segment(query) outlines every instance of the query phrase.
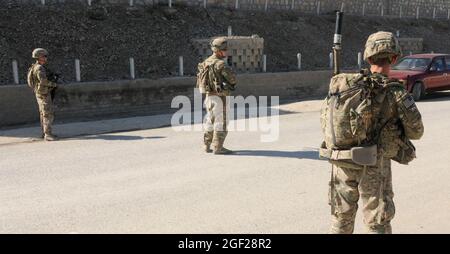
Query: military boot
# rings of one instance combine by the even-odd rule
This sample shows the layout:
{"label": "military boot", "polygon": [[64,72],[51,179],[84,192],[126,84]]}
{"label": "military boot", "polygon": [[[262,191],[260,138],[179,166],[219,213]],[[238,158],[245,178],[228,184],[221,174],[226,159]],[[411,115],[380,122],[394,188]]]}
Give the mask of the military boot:
{"label": "military boot", "polygon": [[58,140],[58,137],[56,135],[50,134],[45,134],[44,136],[44,140],[47,141],[54,141]]}
{"label": "military boot", "polygon": [[213,139],[214,131],[209,131],[211,132],[205,132],[204,135],[204,151],[207,153],[211,153],[212,151],[210,147]]}
{"label": "military boot", "polygon": [[214,139],[213,138],[214,148],[214,154],[219,155],[233,154],[233,151],[229,150],[224,147],[223,146],[227,132],[223,131],[219,132],[215,132]]}
{"label": "military boot", "polygon": [[379,225],[369,226],[368,229],[368,234],[392,234],[392,228],[390,224],[391,223],[383,225]]}

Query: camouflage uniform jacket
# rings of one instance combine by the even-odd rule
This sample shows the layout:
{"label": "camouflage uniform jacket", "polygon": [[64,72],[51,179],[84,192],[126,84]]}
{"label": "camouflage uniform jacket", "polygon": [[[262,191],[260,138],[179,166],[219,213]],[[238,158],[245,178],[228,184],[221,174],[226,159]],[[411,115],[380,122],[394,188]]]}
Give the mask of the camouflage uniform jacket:
{"label": "camouflage uniform jacket", "polygon": [[379,137],[381,142],[389,142],[389,140],[383,140],[383,132],[390,132],[395,126],[409,139],[420,139],[424,133],[424,128],[421,115],[412,97],[400,82],[394,79],[390,79],[383,75],[377,73],[373,74],[370,74],[368,78],[377,83],[382,85],[382,90],[379,94],[379,98],[375,97],[374,103],[378,104],[378,110],[380,110],[380,119],[378,122],[377,132],[381,129],[381,133],[374,133],[374,135]]}
{"label": "camouflage uniform jacket", "polygon": [[52,89],[57,87],[56,83],[52,82],[47,79],[47,71],[45,66],[40,64],[36,62],[30,67],[28,75],[28,85],[37,93],[41,95],[47,95]]}
{"label": "camouflage uniform jacket", "polygon": [[[236,83],[237,83],[235,74],[230,67],[228,67],[224,60],[220,58],[219,58],[214,54],[208,58],[204,61],[205,64],[210,65],[212,64],[213,76],[214,76],[212,82],[215,83],[211,85],[215,85],[219,86],[221,84],[225,83],[229,86],[235,87]],[[222,89],[222,91],[218,93],[216,92],[208,92],[206,93],[210,95],[229,96],[231,92],[231,91],[225,87],[225,89]]]}

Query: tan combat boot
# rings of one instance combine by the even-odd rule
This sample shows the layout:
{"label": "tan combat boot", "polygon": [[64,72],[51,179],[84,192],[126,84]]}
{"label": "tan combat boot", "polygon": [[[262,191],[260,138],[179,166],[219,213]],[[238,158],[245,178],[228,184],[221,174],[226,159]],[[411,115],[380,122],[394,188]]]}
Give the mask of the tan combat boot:
{"label": "tan combat boot", "polygon": [[219,155],[233,154],[233,151],[230,150],[223,147],[223,143],[224,143],[227,132],[223,131],[221,132],[217,132],[215,133],[213,141],[214,145],[214,154]]}
{"label": "tan combat boot", "polygon": [[204,135],[204,151],[207,153],[211,153],[212,151],[210,147],[213,139],[214,133],[214,131],[209,131],[211,132],[205,132]]}
{"label": "tan combat boot", "polygon": [[44,136],[44,140],[47,141],[54,141],[58,140],[57,136],[55,135],[49,134],[45,134]]}

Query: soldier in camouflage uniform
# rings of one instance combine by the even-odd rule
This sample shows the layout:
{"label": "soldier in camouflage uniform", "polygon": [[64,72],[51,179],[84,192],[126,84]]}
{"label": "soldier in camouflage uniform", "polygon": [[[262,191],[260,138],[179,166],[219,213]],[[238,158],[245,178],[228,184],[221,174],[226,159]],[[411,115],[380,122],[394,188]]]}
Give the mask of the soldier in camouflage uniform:
{"label": "soldier in camouflage uniform", "polygon": [[42,48],[37,48],[32,52],[32,56],[36,61],[30,68],[28,72],[27,78],[28,84],[34,91],[38,105],[39,109],[41,126],[42,130],[42,137],[47,141],[53,141],[57,139],[55,135],[52,134],[52,124],[54,119],[53,102],[51,96],[51,91],[57,87],[56,83],[49,81],[47,77],[47,68],[46,68],[48,52]]}
{"label": "soldier in camouflage uniform", "polygon": [[[205,152],[214,152],[214,154],[229,154],[233,153],[232,151],[227,149],[223,146],[227,133],[227,127],[228,121],[227,117],[229,104],[227,97],[230,95],[236,84],[236,77],[232,70],[227,65],[225,61],[227,52],[227,42],[225,37],[220,37],[213,40],[211,44],[211,48],[214,53],[202,63],[211,66],[213,75],[211,82],[213,83],[214,90],[206,92],[205,102],[204,102],[207,112],[205,122],[204,145]],[[213,150],[209,147],[213,144]]]}
{"label": "soldier in camouflage uniform", "polygon": [[[390,67],[401,54],[397,39],[390,32],[378,32],[369,36],[365,47],[364,58],[370,65],[370,71],[360,74],[339,74],[332,78],[332,83],[338,79],[344,79],[349,87],[355,86],[357,80],[364,80],[379,87],[377,91],[369,104],[370,109],[361,119],[363,123],[372,122],[374,127],[368,131],[367,137],[361,138],[361,146],[366,145],[376,144],[374,152],[374,165],[369,166],[356,163],[351,154],[350,150],[330,149],[331,145],[323,143],[320,152],[322,157],[326,157],[332,165],[332,170],[329,194],[329,202],[331,206],[332,224],[329,233],[353,233],[355,218],[358,206],[358,199],[362,198],[364,221],[369,233],[392,233],[390,221],[394,218],[395,211],[393,196],[391,169],[391,158],[402,163],[402,158],[398,159],[398,154],[403,157],[402,149],[411,144],[408,139],[419,139],[423,135],[424,129],[420,113],[412,98],[399,82],[388,78]],[[350,127],[340,133],[333,133],[333,139],[339,138],[351,132]],[[325,121],[333,125],[329,120],[324,120],[322,126],[326,125]],[[325,119],[323,113],[320,120]],[[414,148],[412,156],[415,157]]]}

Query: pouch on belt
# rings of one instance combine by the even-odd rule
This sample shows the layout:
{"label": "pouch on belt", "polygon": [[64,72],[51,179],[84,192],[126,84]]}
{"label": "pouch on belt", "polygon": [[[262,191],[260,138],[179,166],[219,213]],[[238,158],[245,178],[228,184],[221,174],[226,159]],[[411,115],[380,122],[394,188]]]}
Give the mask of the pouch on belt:
{"label": "pouch on belt", "polygon": [[350,150],[351,157],[352,161],[356,163],[357,164],[367,166],[375,166],[377,162],[377,145],[371,145],[373,146],[363,147],[352,147]]}

